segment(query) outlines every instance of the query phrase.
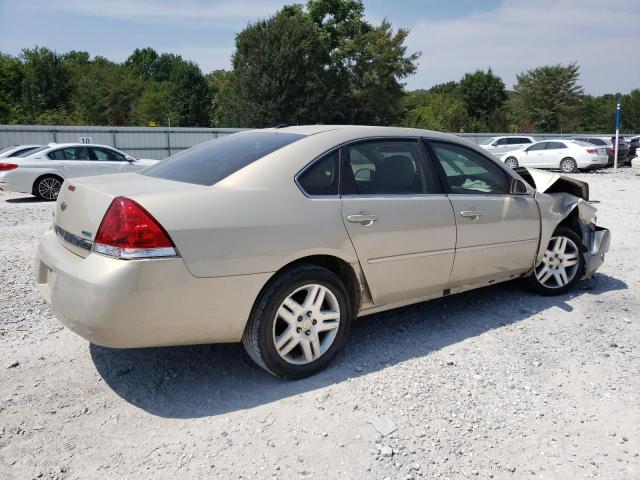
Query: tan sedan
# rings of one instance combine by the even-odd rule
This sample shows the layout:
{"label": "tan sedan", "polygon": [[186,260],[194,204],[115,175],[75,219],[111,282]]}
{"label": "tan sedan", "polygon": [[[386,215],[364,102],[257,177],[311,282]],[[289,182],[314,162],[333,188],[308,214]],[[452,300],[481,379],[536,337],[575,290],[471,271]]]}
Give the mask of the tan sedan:
{"label": "tan sedan", "polygon": [[138,173],[66,180],[58,196],[52,228],[39,245],[38,284],[60,322],[90,341],[110,347],[141,347],[242,341],[255,362],[273,374],[291,378],[305,377],[324,367],[345,342],[352,318],[521,277],[542,294],[561,294],[599,267],[609,246],[609,231],[595,226],[594,208],[588,203],[588,185],[554,174],[523,169],[516,172],[499,163],[480,148],[457,137],[424,130],[374,127],[313,126],[247,131],[199,145]]}

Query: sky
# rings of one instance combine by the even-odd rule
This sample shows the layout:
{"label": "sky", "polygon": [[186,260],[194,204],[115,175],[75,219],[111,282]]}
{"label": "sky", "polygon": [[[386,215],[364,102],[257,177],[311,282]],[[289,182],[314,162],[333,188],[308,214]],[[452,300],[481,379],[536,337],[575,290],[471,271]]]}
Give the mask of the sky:
{"label": "sky", "polygon": [[[634,88],[640,88],[640,0],[364,0],[366,18],[377,25],[386,17],[395,29],[401,27],[411,29],[406,42],[408,53],[421,52],[417,73],[405,80],[408,89],[427,88],[435,84],[460,79],[464,73],[491,67],[504,81],[508,89],[513,87],[517,74],[541,65],[576,62],[581,66],[581,82],[588,94],[627,93]],[[176,53],[199,64],[204,72],[229,67],[236,34],[250,22],[270,16],[286,3],[303,3],[303,0],[285,2],[271,0],[0,0],[0,51],[18,56],[22,48],[45,46],[62,53],[71,50],[81,50],[121,62],[136,48],[150,46],[160,52]]]}

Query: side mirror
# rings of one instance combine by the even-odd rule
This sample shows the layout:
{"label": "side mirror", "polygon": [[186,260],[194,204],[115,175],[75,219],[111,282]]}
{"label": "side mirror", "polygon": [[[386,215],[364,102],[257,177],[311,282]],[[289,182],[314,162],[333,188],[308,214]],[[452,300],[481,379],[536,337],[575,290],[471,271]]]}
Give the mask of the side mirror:
{"label": "side mirror", "polygon": [[510,183],[510,194],[515,195],[525,195],[529,192],[528,191],[526,184],[522,180],[513,178]]}

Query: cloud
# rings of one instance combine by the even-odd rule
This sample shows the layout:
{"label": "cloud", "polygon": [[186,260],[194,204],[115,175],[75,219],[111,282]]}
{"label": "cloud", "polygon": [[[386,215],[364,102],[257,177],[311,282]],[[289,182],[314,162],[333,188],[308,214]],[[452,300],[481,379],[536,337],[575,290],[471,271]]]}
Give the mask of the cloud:
{"label": "cloud", "polygon": [[505,0],[495,11],[475,13],[453,19],[438,21],[420,20],[414,25],[407,40],[409,51],[422,51],[418,73],[407,81],[409,88],[427,88],[436,83],[460,79],[464,73],[480,68],[492,67],[495,73],[501,76],[509,89],[515,81],[517,73],[542,65],[577,61],[582,67],[582,83],[588,93],[623,92],[640,87],[640,64],[634,60],[640,41],[640,4],[635,0],[621,0],[613,3],[594,0],[537,0],[527,1]]}
{"label": "cloud", "polygon": [[119,0],[66,0],[62,1],[32,0],[23,7],[40,11],[44,9],[72,14],[115,19],[136,23],[159,23],[174,24],[178,21],[205,22],[243,21],[249,18],[255,19],[269,16],[281,6],[280,2],[253,0],[213,2],[209,1],[205,2],[192,0],[182,1]]}

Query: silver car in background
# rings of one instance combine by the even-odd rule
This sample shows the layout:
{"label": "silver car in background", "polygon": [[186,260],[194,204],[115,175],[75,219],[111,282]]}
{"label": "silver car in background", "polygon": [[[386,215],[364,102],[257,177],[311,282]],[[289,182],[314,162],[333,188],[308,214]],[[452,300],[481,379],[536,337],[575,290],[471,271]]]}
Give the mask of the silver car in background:
{"label": "silver car in background", "polygon": [[65,181],[57,201],[52,227],[39,245],[37,279],[40,291],[59,320],[78,334],[100,345],[124,348],[241,341],[256,364],[279,377],[300,378],[321,370],[344,344],[353,318],[522,277],[539,294],[562,294],[600,266],[609,247],[609,231],[595,225],[595,209],[588,201],[588,184],[551,173],[524,169],[517,172],[492,159],[483,149],[456,136],[418,129],[344,126],[302,126],[237,133],[193,147],[139,173],[98,176]]}
{"label": "silver car in background", "polygon": [[536,141],[532,136],[500,136],[490,138],[482,142],[480,146],[488,152],[499,158],[505,153],[528,146]]}

